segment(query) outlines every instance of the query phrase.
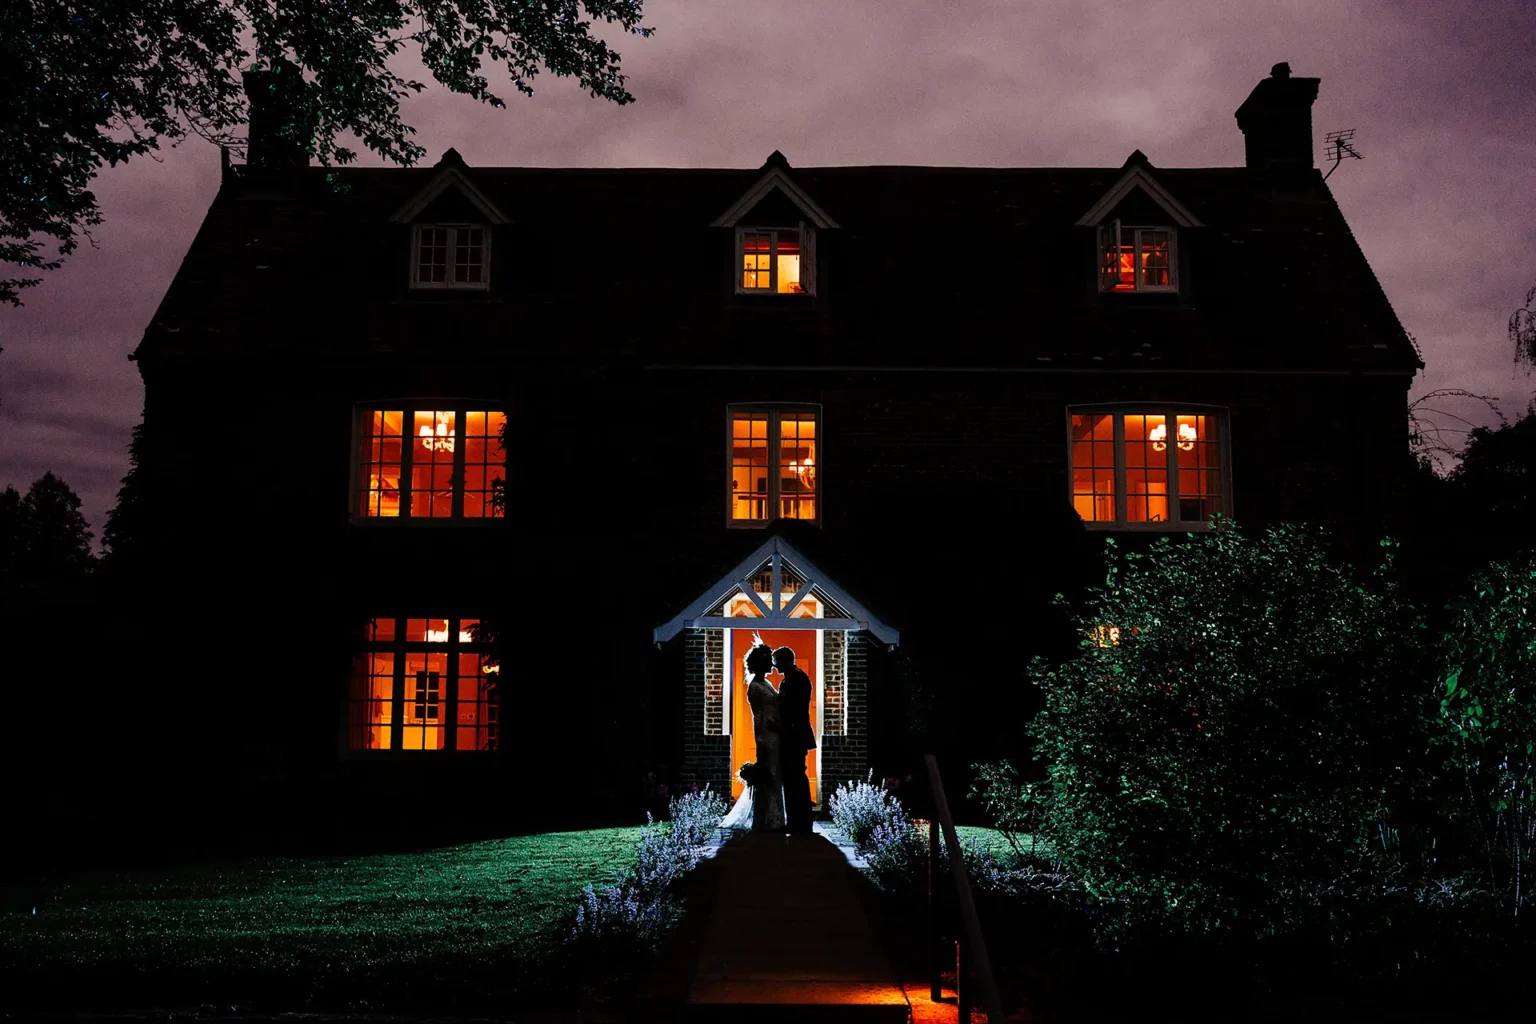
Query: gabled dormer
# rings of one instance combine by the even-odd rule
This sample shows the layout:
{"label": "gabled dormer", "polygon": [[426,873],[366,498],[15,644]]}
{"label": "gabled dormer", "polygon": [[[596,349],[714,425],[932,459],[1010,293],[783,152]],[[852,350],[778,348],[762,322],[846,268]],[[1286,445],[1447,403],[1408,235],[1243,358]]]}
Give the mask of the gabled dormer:
{"label": "gabled dormer", "polygon": [[1136,149],[1123,166],[1123,176],[1075,223],[1097,230],[1096,260],[1098,291],[1110,294],[1178,293],[1180,289],[1179,231],[1202,226],[1199,220],[1156,179],[1146,155]]}
{"label": "gabled dormer", "polygon": [[459,290],[484,291],[490,287],[492,228],[508,223],[508,218],[470,181],[464,161],[455,149],[449,148],[435,166],[439,170],[422,189],[390,218],[391,222],[410,226],[410,249],[408,287],[414,290]]}
{"label": "gabled dormer", "polygon": [[817,232],[839,227],[834,220],[792,179],[788,160],[777,149],[762,166],[762,175],[751,188],[710,225],[732,230],[732,273],[736,296],[815,296],[818,282],[816,251]]}

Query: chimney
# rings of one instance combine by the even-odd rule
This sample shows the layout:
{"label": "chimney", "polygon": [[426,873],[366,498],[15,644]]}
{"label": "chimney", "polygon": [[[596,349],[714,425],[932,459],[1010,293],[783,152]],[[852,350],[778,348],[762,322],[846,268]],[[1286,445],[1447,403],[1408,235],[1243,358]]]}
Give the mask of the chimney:
{"label": "chimney", "polygon": [[1246,167],[1260,171],[1297,171],[1314,167],[1311,110],[1318,92],[1320,78],[1292,78],[1289,63],[1274,64],[1270,77],[1260,81],[1235,113],[1238,125],[1245,137]]}
{"label": "chimney", "polygon": [[247,138],[246,167],[251,171],[268,173],[290,171],[309,166],[306,144],[314,139],[315,115],[304,110],[302,76],[299,68],[287,60],[278,60],[270,70],[243,71],[242,77],[250,108]]}

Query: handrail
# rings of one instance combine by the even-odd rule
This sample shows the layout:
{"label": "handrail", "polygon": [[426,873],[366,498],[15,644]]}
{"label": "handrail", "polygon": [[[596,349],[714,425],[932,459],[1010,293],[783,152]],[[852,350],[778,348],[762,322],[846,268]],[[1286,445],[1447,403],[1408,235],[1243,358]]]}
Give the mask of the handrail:
{"label": "handrail", "polygon": [[[962,853],[935,757],[927,753],[924,758],[937,814],[950,855],[951,873],[955,880],[956,891],[966,936],[975,965],[988,1021],[992,1024],[1003,1024],[1005,1017],[989,956],[982,933]],[[968,981],[956,975],[957,990]]]}

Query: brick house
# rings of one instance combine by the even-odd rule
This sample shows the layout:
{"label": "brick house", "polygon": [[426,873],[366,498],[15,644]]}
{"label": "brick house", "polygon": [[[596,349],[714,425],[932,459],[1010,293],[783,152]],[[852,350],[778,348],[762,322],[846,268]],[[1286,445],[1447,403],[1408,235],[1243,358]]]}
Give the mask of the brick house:
{"label": "brick house", "polygon": [[[1313,163],[1310,109],[1319,85],[1278,64],[1237,110],[1245,167],[1159,168],[1139,151],[1111,168],[795,167],[777,151],[756,170],[472,168],[451,149],[431,168],[336,169],[341,191],[263,127],[276,99],[258,90],[248,164],[232,167],[135,356],[146,385],[144,463],[162,579],[181,594],[178,641],[213,674],[188,680],[219,738],[291,779],[325,775],[432,798],[422,807],[473,806],[489,750],[518,751],[530,789],[622,784],[657,763],[681,780],[725,786],[750,747],[739,662],[753,634],[794,647],[815,684],[819,748],[809,765],[820,789],[864,774],[896,714],[882,695],[895,648],[920,650],[940,692],[952,750],[1028,711],[1008,667],[1047,641],[1047,600],[1109,533],[1133,540],[1203,529],[1216,512],[1253,527],[1288,518],[1328,523],[1346,552],[1371,543],[1394,524],[1405,465],[1408,387],[1422,364]],[[488,617],[511,625],[500,708],[472,625]]]}

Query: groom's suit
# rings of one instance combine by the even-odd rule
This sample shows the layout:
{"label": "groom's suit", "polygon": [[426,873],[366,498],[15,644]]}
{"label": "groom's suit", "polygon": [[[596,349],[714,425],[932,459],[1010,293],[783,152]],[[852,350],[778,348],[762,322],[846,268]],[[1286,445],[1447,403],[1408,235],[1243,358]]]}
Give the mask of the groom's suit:
{"label": "groom's suit", "polygon": [[814,735],[809,719],[809,705],[812,691],[808,676],[795,665],[785,672],[779,688],[781,780],[785,804],[786,831],[790,833],[809,833],[811,824],[811,799],[805,765],[805,753],[816,746]]}

